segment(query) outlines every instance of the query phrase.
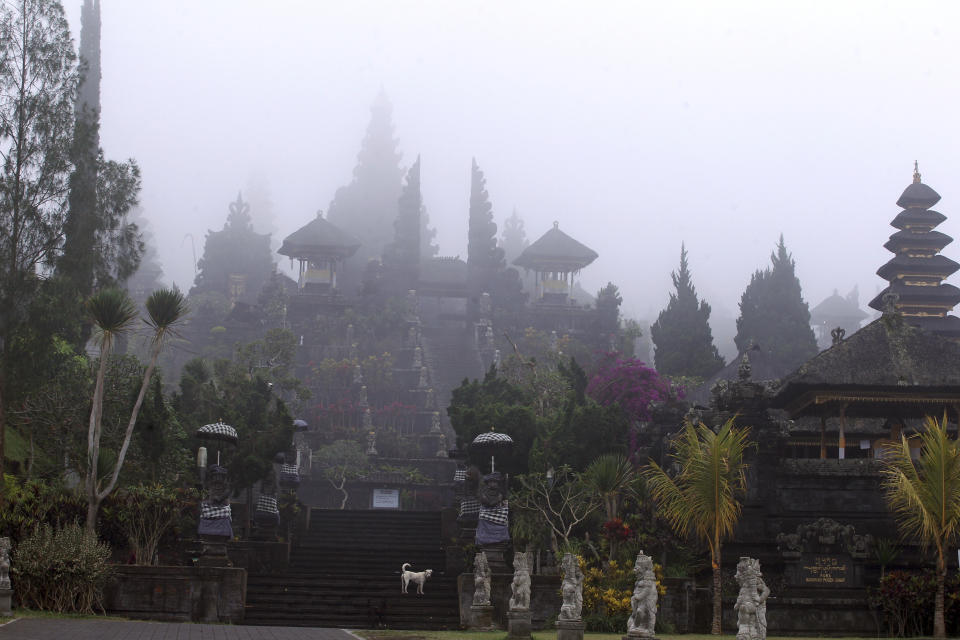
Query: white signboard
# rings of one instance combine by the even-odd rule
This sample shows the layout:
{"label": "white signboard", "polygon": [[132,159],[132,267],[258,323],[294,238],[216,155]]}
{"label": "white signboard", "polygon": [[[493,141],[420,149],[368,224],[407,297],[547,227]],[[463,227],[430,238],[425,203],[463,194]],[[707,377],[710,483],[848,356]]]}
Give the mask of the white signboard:
{"label": "white signboard", "polygon": [[374,489],[372,497],[372,508],[377,509],[399,509],[399,489]]}

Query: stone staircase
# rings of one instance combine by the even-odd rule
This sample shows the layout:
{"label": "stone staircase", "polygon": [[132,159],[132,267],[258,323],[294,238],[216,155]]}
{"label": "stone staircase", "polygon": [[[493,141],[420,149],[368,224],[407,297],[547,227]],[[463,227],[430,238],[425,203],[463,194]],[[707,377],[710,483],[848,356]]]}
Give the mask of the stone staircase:
{"label": "stone staircase", "polygon": [[[423,334],[425,360],[431,372],[439,406],[444,409],[448,407],[453,389],[459,387],[464,378],[472,379],[482,379],[485,373],[473,339],[472,329],[465,329],[457,327],[424,327]],[[447,415],[443,410],[444,419]]]}
{"label": "stone staircase", "polygon": [[[446,629],[459,627],[459,616],[456,575],[445,575],[445,560],[439,512],[367,511],[337,511],[312,509],[308,533],[291,554],[289,570],[281,574],[252,574],[248,576],[245,624],[353,628]],[[425,595],[416,595],[416,585],[410,585],[407,595],[401,592],[400,567],[405,562],[411,563],[411,570],[434,569],[425,586]]]}

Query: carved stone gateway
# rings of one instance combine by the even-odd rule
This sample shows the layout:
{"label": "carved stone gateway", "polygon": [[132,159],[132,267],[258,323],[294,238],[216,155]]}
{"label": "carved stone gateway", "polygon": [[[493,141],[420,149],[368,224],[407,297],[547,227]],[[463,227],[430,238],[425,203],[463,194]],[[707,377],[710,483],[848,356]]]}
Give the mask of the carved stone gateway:
{"label": "carved stone gateway", "polygon": [[627,623],[627,634],[623,640],[630,640],[642,638],[651,639],[655,637],[654,631],[656,620],[658,593],[652,558],[639,551],[635,562],[634,573],[636,577],[635,587],[631,599],[631,614]]}
{"label": "carved stone gateway", "polygon": [[769,595],[769,591],[761,576],[759,560],[747,557],[741,557],[737,567],[737,572],[735,576],[739,586],[739,593],[734,609],[737,614],[737,624],[738,628],[736,640],[766,640],[766,600]]}

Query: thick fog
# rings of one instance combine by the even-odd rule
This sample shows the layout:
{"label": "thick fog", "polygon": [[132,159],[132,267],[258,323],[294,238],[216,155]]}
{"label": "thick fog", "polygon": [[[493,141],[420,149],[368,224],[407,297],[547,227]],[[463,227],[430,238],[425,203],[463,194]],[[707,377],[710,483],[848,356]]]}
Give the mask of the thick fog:
{"label": "thick fog", "polygon": [[[374,98],[382,86],[392,102],[395,133],[406,166],[421,154],[423,195],[443,255],[465,255],[471,156],[484,170],[498,225],[517,208],[531,242],[558,220],[560,228],[601,254],[580,276],[591,293],[611,280],[622,289],[625,314],[650,321],[665,304],[682,242],[686,243],[695,284],[714,309],[715,333],[729,336],[740,296],[754,269],[766,266],[779,234],[783,233],[811,308],[838,288],[843,295],[858,284],[862,308],[885,283],[873,272],[891,256],[884,248],[900,192],[910,183],[915,159],[925,180],[944,197],[937,209],[949,217],[939,230],[960,238],[960,164],[956,110],[960,101],[960,4],[953,2],[515,2],[473,2],[170,0],[159,2],[102,0],[102,143],[109,158],[135,157],[143,170],[142,205],[154,231],[167,279],[189,289],[194,275],[191,237],[199,258],[207,230],[221,228],[239,189],[253,202],[255,217],[269,213],[278,241],[327,208],[337,188],[349,182]],[[67,0],[74,38],[79,38],[80,0]],[[960,244],[943,252],[960,260]]]}

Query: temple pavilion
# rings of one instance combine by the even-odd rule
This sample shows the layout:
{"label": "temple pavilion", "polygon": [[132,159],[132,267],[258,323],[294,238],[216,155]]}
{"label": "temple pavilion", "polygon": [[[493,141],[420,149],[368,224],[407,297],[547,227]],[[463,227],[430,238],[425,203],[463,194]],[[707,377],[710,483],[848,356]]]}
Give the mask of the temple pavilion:
{"label": "temple pavilion", "polygon": [[933,229],[946,219],[944,215],[931,209],[940,199],[940,195],[922,181],[916,163],[912,183],[904,191],[896,203],[903,209],[890,224],[898,230],[883,246],[896,255],[878,270],[877,274],[891,283],[868,305],[882,312],[889,303],[913,325],[955,339],[960,339],[960,318],[948,314],[960,300],[960,289],[943,281],[960,268],[956,262],[938,253],[953,240],[947,235]]}
{"label": "temple pavilion", "polygon": [[329,293],[337,289],[337,274],[344,260],[352,256],[362,244],[355,238],[323,218],[321,210],[316,218],[285,238],[278,253],[299,261],[298,292],[304,294],[318,294]]}
{"label": "temple pavilion", "polygon": [[536,289],[534,301],[542,304],[565,305],[570,303],[574,286],[574,277],[598,257],[597,253],[560,230],[558,222],[554,222],[552,228],[531,244],[512,262],[516,265],[535,272]]}

